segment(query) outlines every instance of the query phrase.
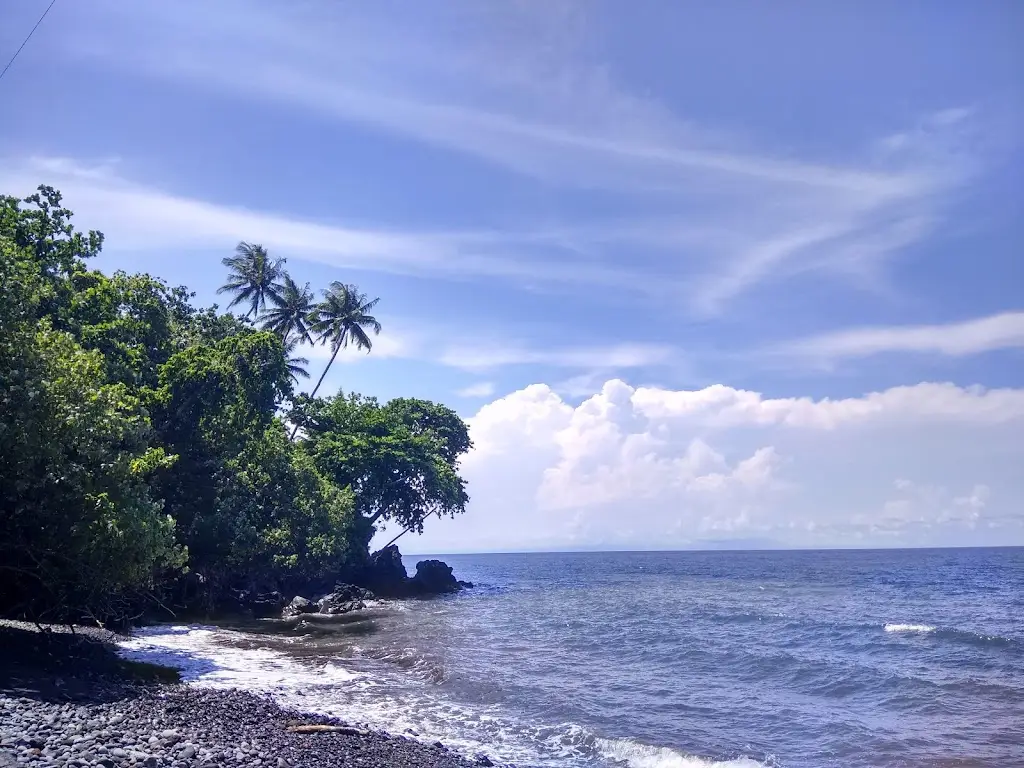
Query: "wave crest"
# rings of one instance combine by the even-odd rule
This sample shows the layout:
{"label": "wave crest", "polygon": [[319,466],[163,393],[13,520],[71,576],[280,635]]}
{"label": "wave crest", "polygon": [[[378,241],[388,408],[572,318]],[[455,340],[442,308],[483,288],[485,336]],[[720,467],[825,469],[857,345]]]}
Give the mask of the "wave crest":
{"label": "wave crest", "polygon": [[884,632],[901,632],[930,633],[936,631],[936,627],[931,625],[921,624],[888,623],[884,625]]}
{"label": "wave crest", "polygon": [[740,758],[721,761],[710,760],[682,753],[666,747],[656,747],[643,744],[626,739],[620,740],[597,739],[597,746],[603,757],[633,768],[763,768],[763,764],[749,758]]}

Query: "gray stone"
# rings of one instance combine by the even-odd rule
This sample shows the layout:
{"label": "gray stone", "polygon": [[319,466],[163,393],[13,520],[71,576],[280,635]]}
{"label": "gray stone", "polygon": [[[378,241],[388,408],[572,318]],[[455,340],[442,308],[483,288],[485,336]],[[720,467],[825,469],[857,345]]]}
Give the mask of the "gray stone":
{"label": "gray stone", "polygon": [[319,610],[316,604],[302,596],[295,596],[292,600],[282,611],[282,617],[286,618],[308,613],[314,613]]}

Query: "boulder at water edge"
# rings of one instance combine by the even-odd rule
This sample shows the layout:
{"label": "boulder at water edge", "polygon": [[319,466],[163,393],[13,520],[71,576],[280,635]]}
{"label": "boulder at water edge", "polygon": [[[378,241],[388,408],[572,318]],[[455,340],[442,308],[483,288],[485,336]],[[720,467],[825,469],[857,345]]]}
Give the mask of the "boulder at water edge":
{"label": "boulder at water edge", "polygon": [[402,557],[397,545],[390,545],[373,554],[361,580],[362,584],[376,594],[391,597],[399,597],[408,594],[408,575],[402,561]]}
{"label": "boulder at water edge", "polygon": [[415,576],[411,579],[410,584],[411,591],[416,594],[441,594],[455,592],[461,589],[461,585],[454,576],[452,568],[442,561],[438,560],[427,560],[417,563]]}
{"label": "boulder at water edge", "polygon": [[314,613],[319,610],[318,606],[309,600],[301,596],[296,596],[291,601],[282,611],[282,618],[288,618],[303,614]]}
{"label": "boulder at water edge", "polygon": [[364,609],[366,607],[364,601],[374,597],[373,593],[363,588],[349,584],[338,584],[331,593],[320,598],[317,602],[315,607],[317,612],[324,614],[336,615]]}

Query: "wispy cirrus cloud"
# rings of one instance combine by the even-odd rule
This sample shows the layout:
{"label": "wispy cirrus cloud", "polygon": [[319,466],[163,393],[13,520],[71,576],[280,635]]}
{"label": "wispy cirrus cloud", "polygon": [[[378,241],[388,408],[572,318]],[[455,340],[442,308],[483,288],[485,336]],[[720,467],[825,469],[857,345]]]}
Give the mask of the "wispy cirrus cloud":
{"label": "wispy cirrus cloud", "polygon": [[496,392],[496,387],[493,382],[483,381],[468,386],[460,389],[455,393],[459,396],[465,398],[486,398],[491,396]]}
{"label": "wispy cirrus cloud", "polygon": [[[435,325],[429,326],[400,318],[390,320],[380,335],[373,338],[373,349],[369,354],[352,346],[340,350],[335,361],[342,364],[379,359],[401,359],[428,362],[471,373],[479,373],[513,367],[527,366],[566,371],[584,370],[598,374],[663,366],[679,356],[678,351],[667,345],[622,342],[603,345],[582,344],[540,348],[505,334],[483,331],[468,333]],[[296,354],[320,362],[330,359],[332,351],[329,345],[314,345],[302,344]],[[494,383],[482,382],[471,387],[476,394],[464,396],[485,396],[493,393]],[[436,339],[446,339],[444,343],[438,343]]]}
{"label": "wispy cirrus cloud", "polygon": [[1024,349],[1024,311],[1011,311],[980,318],[946,324],[861,327],[814,336],[789,342],[776,348],[774,353],[823,361],[845,358],[864,357],[891,352],[931,354],[953,357],[961,357],[1004,349]]}
{"label": "wispy cirrus cloud", "polygon": [[617,370],[646,367],[667,363],[676,353],[670,345],[634,343],[619,343],[607,345],[543,348],[516,342],[493,341],[489,343],[471,342],[447,348],[440,354],[439,361],[447,365],[468,370],[485,370],[513,365],[541,365],[559,368],[601,370]]}
{"label": "wispy cirrus cloud", "polygon": [[[836,154],[828,161],[799,157],[695,123],[655,100],[631,95],[587,49],[588,17],[575,5],[493,6],[454,2],[417,24],[396,25],[389,3],[341,10],[324,6],[184,2],[148,10],[144,24],[137,7],[110,3],[97,37],[77,35],[76,49],[110,65],[291,110],[296,107],[342,123],[358,123],[582,195],[596,189],[618,200],[619,213],[596,220],[569,209],[555,213],[564,226],[556,239],[538,222],[528,222],[514,238],[505,233],[485,249],[477,236],[468,254],[463,239],[425,239],[417,268],[563,283],[590,282],[681,299],[692,312],[710,316],[722,313],[737,299],[797,274],[815,270],[860,287],[885,283],[884,263],[900,250],[934,236],[941,224],[945,195],[968,179],[976,166],[961,137],[974,115],[962,108],[944,109],[891,136]],[[385,265],[413,259],[408,238],[354,244],[386,252]],[[126,26],[138,33],[114,46],[100,43]],[[313,232],[293,230],[294,240],[316,240]],[[701,221],[681,234],[679,221]]]}
{"label": "wispy cirrus cloud", "polygon": [[[567,265],[556,260],[530,259],[526,245],[543,244],[548,250],[558,236],[544,232],[484,230],[452,231],[420,231],[395,227],[374,227],[318,222],[279,212],[262,211],[180,195],[121,176],[117,162],[87,163],[63,157],[33,157],[25,159],[9,158],[0,165],[0,187],[14,194],[29,194],[41,180],[61,190],[81,220],[110,236],[108,248],[137,251],[183,248],[229,249],[241,239],[260,243],[299,258],[328,265],[402,274],[427,274],[461,280],[468,277],[509,278],[527,283],[604,285],[646,291],[642,278],[626,269],[600,264]],[[663,284],[656,290],[670,290]]]}

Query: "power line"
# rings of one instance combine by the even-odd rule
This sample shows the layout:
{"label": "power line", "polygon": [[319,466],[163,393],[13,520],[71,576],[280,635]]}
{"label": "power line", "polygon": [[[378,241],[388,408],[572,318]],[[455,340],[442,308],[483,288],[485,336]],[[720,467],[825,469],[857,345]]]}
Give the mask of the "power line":
{"label": "power line", "polygon": [[46,9],[32,28],[22,43],[11,58],[0,74],[1,80],[22,50],[29,41],[57,0],[52,0]]}

